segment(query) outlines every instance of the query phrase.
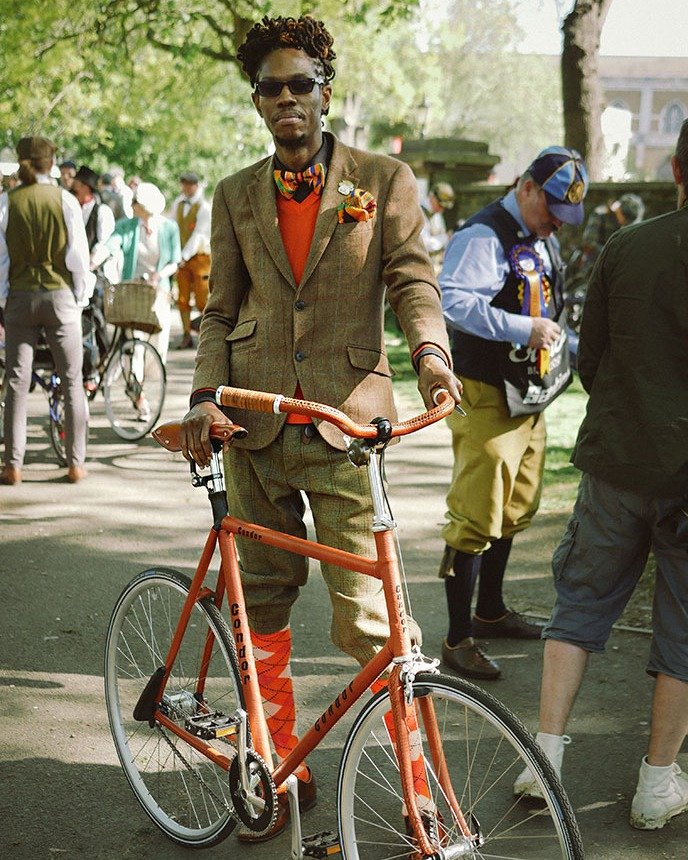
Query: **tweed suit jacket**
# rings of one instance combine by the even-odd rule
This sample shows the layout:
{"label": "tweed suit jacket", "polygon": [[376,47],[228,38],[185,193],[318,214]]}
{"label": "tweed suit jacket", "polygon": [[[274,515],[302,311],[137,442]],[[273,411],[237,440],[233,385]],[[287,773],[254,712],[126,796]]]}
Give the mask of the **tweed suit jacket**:
{"label": "tweed suit jacket", "polygon": [[[299,382],[305,399],[317,401],[339,408],[363,424],[380,415],[396,420],[389,363],[385,351],[383,324],[385,294],[398,318],[412,352],[423,343],[437,344],[449,356],[449,347],[434,270],[420,238],[423,222],[415,179],[409,167],[396,159],[350,148],[335,139],[310,250],[301,282],[296,285],[278,227],[272,157],[268,158],[220,181],[214,194],[212,218],[210,292],[201,327],[193,390],[226,384],[292,396]],[[255,450],[270,444],[280,431],[286,417],[232,409],[230,417],[250,432],[239,446]],[[337,210],[347,192],[346,183],[370,192],[378,202],[375,218],[364,222],[338,223]],[[329,443],[342,450],[345,446],[341,433],[324,421],[318,429]]]}

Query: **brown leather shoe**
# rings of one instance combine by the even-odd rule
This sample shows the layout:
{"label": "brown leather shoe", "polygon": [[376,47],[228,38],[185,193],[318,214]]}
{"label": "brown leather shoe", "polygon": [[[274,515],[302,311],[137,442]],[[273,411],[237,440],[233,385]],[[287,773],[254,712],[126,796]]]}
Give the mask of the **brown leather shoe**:
{"label": "brown leather shoe", "polygon": [[473,636],[479,638],[504,638],[527,639],[540,639],[543,627],[529,622],[520,614],[507,608],[506,613],[499,619],[488,621],[475,616],[472,620]]}
{"label": "brown leather shoe", "polygon": [[477,645],[472,637],[468,637],[451,648],[445,639],[442,645],[442,660],[444,664],[462,676],[482,680],[494,680],[500,676],[501,671],[497,663],[488,657],[486,653]]}
{"label": "brown leather shoe", "polygon": [[14,485],[22,482],[22,472],[19,467],[5,466],[0,473],[0,485]]}
{"label": "brown leather shoe", "polygon": [[[284,791],[278,795],[278,813],[274,824],[265,834],[255,834],[245,828],[240,831],[237,837],[240,841],[254,843],[268,841],[280,834],[288,826],[290,819],[290,815],[288,799],[288,793]],[[299,810],[302,814],[315,806],[317,799],[317,791],[315,779],[311,771],[311,779],[307,782],[298,779]]]}
{"label": "brown leather shoe", "polygon": [[86,470],[82,467],[76,466],[69,466],[67,476],[67,481],[74,484],[85,478],[87,474]]}

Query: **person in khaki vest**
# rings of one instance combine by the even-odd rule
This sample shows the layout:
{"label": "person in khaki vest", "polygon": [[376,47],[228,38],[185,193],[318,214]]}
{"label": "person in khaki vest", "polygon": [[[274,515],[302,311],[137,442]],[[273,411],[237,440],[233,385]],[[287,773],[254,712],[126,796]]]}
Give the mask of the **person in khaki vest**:
{"label": "person in khaki vest", "polygon": [[210,206],[204,198],[199,176],[192,172],[185,172],[180,178],[182,193],[175,201],[172,208],[172,216],[179,226],[182,248],[182,260],[177,271],[178,298],[177,302],[182,322],[183,335],[177,349],[188,349],[194,347],[191,331],[191,298],[193,294],[196,310],[202,313],[207,302],[210,267],[210,241],[211,211]]}
{"label": "person in khaki vest", "polygon": [[84,478],[88,412],[82,384],[82,355],[81,308],[87,304],[95,285],[95,275],[89,271],[89,250],[80,206],[75,197],[65,189],[56,187],[50,179],[56,146],[43,137],[24,137],[17,144],[21,185],[0,197],[0,307],[5,307],[7,391],[4,426],[5,432],[4,468],[0,474],[0,484],[11,485],[21,482],[26,442],[27,399],[35,350],[40,331],[44,330],[65,393],[65,422],[68,481],[74,483]]}

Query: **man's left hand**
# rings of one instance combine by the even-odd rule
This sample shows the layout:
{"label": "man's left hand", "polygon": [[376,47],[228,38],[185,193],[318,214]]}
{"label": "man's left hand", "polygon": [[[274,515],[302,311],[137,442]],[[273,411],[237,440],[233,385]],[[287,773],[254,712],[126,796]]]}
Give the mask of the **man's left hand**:
{"label": "man's left hand", "polygon": [[427,408],[430,409],[437,405],[432,398],[437,389],[446,389],[457,404],[461,402],[462,386],[460,380],[456,377],[451,369],[437,356],[431,354],[422,356],[419,362],[419,368],[418,389]]}

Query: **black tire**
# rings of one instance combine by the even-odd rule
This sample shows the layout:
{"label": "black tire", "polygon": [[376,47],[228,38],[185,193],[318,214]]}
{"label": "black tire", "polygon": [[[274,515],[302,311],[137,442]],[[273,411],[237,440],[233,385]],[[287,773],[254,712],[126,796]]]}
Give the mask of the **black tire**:
{"label": "black tire", "polygon": [[[217,844],[232,832],[236,822],[229,812],[232,808],[227,772],[156,722],[152,728],[147,720],[135,721],[133,710],[151,676],[164,663],[172,636],[190,585],[189,578],[172,569],[158,568],[142,572],[125,587],[116,604],[108,628],[105,652],[105,696],[110,727],[121,764],[134,793],[148,815],[169,838],[184,847],[205,848]],[[204,647],[210,634],[213,643],[203,695],[203,709],[221,712],[228,716],[244,706],[233,640],[227,625],[209,597],[195,604],[163,697],[168,715],[183,725],[185,718],[200,711],[196,683]],[[237,751],[231,739],[219,739],[211,742],[223,755],[233,757]]]}
{"label": "black tire", "polygon": [[66,447],[65,440],[65,399],[60,381],[49,392],[49,429],[51,441],[59,464],[63,467],[67,465]]}
{"label": "black tire", "polygon": [[0,444],[4,444],[4,428],[5,406],[7,386],[7,380],[4,360],[0,358]]}
{"label": "black tire", "polygon": [[[420,674],[413,683],[414,699],[419,705],[423,699],[433,704],[452,788],[473,836],[480,831],[484,840],[481,846],[466,850],[466,856],[485,858],[527,858],[531,860],[584,860],[583,846],[574,813],[562,787],[546,757],[524,726],[507,708],[482,689],[461,680],[440,675]],[[413,837],[408,835],[402,811],[402,800],[397,761],[383,720],[390,707],[388,692],[382,691],[367,704],[357,718],[347,739],[340,765],[337,802],[341,850],[344,860],[381,860],[412,857],[417,846]],[[448,851],[453,845],[462,857],[459,846],[468,845],[459,830],[429,754],[426,727],[420,719],[421,740],[432,799],[430,808],[436,810]],[[532,771],[546,799],[544,804],[529,805],[513,796],[513,782],[526,766]]]}
{"label": "black tire", "polygon": [[154,427],[160,416],[164,402],[166,386],[166,376],[165,369],[159,354],[152,344],[146,341],[133,338],[121,342],[108,363],[103,380],[103,391],[107,417],[115,433],[122,439],[133,441],[143,438]]}

